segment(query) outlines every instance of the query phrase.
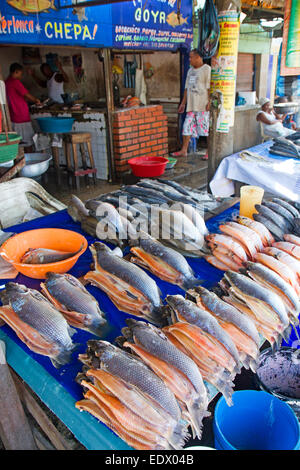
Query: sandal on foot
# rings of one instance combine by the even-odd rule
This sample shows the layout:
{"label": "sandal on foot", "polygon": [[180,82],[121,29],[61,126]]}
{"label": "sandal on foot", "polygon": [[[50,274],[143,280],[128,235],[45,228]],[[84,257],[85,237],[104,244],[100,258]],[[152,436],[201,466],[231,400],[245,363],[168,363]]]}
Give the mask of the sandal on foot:
{"label": "sandal on foot", "polygon": [[182,157],[186,157],[187,155],[188,154],[183,155],[185,154],[181,154],[178,150],[178,152],[174,152],[169,155],[172,157],[176,157],[174,158]]}

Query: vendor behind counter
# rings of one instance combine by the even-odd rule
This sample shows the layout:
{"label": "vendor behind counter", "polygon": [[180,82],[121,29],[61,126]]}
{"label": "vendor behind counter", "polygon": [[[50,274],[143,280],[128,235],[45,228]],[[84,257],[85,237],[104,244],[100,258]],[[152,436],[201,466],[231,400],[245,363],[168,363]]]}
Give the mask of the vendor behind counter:
{"label": "vendor behind counter", "polygon": [[64,103],[62,96],[64,93],[64,83],[68,83],[69,79],[67,75],[64,71],[62,65],[60,61],[56,61],[56,65],[58,69],[58,73],[53,71],[49,64],[43,63],[40,68],[41,72],[47,80],[43,80],[38,77],[32,69],[28,69],[28,72],[40,87],[47,88],[48,92],[48,98],[51,98],[54,102],[59,103]]}

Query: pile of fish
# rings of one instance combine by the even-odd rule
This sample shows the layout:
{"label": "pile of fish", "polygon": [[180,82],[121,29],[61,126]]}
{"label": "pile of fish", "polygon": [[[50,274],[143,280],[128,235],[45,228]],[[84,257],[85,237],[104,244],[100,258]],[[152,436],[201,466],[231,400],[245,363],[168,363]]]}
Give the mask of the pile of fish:
{"label": "pile of fish", "polygon": [[204,380],[213,385],[223,394],[229,405],[232,405],[233,381],[243,365],[255,371],[259,352],[259,335],[254,323],[250,318],[206,289],[198,287],[187,291],[187,299],[180,295],[167,296],[164,311],[164,321],[166,325],[161,329],[147,323],[130,319],[126,319],[127,327],[122,329],[122,335],[116,339],[117,347],[105,341],[89,341],[86,353],[78,356],[84,366],[77,379],[84,389],[84,399],[77,402],[76,407],[81,410],[87,411],[103,422],[130,445],[137,449],[181,449],[189,435],[186,429],[190,426],[193,436],[201,437],[203,419],[210,414],[207,410],[209,402],[207,389]]}
{"label": "pile of fish", "polygon": [[263,200],[262,204],[254,206],[259,213],[253,214],[254,220],[244,217],[236,216],[233,221],[225,222],[219,226],[220,233],[210,234],[205,237],[211,253],[205,256],[207,261],[219,269],[225,271],[229,269],[237,272],[243,266],[246,261],[254,261],[258,259],[258,254],[266,250],[272,246],[276,247],[276,243],[282,243],[285,238],[300,235],[300,215],[298,209],[293,205],[279,198],[274,198],[271,200]]}
{"label": "pile of fish", "polygon": [[[147,365],[137,357],[105,341],[88,341],[87,353],[79,355],[80,361],[84,364],[82,373],[78,374],[77,380],[84,388],[84,399],[77,402],[76,407],[80,410],[87,411],[104,423],[128,444],[138,450],[156,450],[181,449],[189,436],[188,431],[188,422],[183,418],[183,413],[173,393],[165,381],[173,381],[176,388],[176,379],[180,377],[180,384],[184,384],[184,389],[181,394],[192,404],[199,405],[193,395],[198,395],[201,400],[198,390],[193,393],[193,384],[190,379],[199,380],[195,384],[204,395],[200,405],[205,408],[207,398],[200,374],[196,375],[190,360],[182,354],[174,354],[173,361],[181,366],[178,370],[170,365],[161,361],[165,366],[165,373],[171,375],[163,379],[159,376]],[[165,358],[166,348],[160,351]],[[186,365],[186,372],[181,373],[182,367]]]}
{"label": "pile of fish", "polygon": [[220,203],[212,196],[168,180],[161,180],[143,179],[135,185],[122,186],[120,190],[101,195],[84,203],[73,195],[72,200],[68,208],[68,212],[73,219],[80,222],[83,230],[101,240],[112,242],[122,247],[127,245],[130,240],[137,240],[144,231],[165,244],[191,256],[199,256],[205,251],[204,244],[204,237],[208,232],[203,217],[207,210],[213,211]]}
{"label": "pile of fish", "polygon": [[55,367],[59,367],[71,361],[71,354],[74,350],[75,346],[71,338],[76,331],[72,326],[86,330],[98,336],[103,335],[103,328],[106,322],[96,300],[75,277],[68,274],[49,273],[45,282],[41,284],[42,290],[46,295],[45,296],[35,289],[30,289],[23,285],[11,282],[7,283],[5,289],[1,291],[0,296],[3,306],[0,307],[0,318],[13,329],[22,342],[31,350],[41,355],[48,356]]}
{"label": "pile of fish", "polygon": [[297,136],[294,137],[294,141],[290,139],[288,139],[284,137],[278,137],[273,139],[273,143],[271,147],[269,148],[269,152],[272,154],[281,156],[297,158],[298,160],[300,157],[300,146],[296,143],[299,139],[300,136],[298,132],[298,139],[296,139]]}
{"label": "pile of fish", "polygon": [[144,318],[157,325],[162,323],[162,303],[159,289],[155,281],[142,269],[138,265],[144,267],[163,280],[176,284],[186,290],[201,283],[201,280],[196,278],[192,270],[183,255],[171,248],[165,246],[147,234],[145,234],[131,247],[130,260],[124,258],[120,249],[111,250],[108,246],[100,242],[96,242],[90,246],[94,262],[94,270],[87,272],[83,279],[104,291],[119,310]]}
{"label": "pile of fish", "polygon": [[254,220],[262,223],[271,233],[276,241],[280,241],[283,240],[284,234],[291,233],[299,234],[300,226],[300,214],[298,210],[295,206],[280,198],[274,198],[270,201],[264,200],[261,205],[256,205],[255,207],[258,213],[253,215]]}

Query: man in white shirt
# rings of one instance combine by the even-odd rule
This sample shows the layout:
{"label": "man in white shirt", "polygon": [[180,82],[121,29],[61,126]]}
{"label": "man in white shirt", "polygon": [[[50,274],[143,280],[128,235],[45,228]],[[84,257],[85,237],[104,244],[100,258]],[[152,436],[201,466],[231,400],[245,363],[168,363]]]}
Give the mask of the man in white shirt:
{"label": "man in white shirt", "polygon": [[46,81],[41,79],[34,74],[36,73],[29,68],[28,72],[40,86],[48,89],[48,97],[52,99],[55,102],[60,103],[64,103],[63,99],[61,95],[64,94],[64,83],[70,82],[67,75],[64,71],[61,64],[58,60],[56,64],[60,72],[53,72],[51,68],[48,63],[43,63],[40,68],[41,71],[46,78]]}
{"label": "man in white shirt", "polygon": [[190,53],[190,64],[191,66],[187,74],[184,95],[178,110],[179,113],[183,113],[186,106],[186,116],[183,127],[183,141],[181,150],[172,154],[175,157],[187,156],[187,152],[190,139],[192,137],[208,136],[209,126],[209,103],[210,83],[211,67],[203,62],[202,58],[197,50],[192,50]]}

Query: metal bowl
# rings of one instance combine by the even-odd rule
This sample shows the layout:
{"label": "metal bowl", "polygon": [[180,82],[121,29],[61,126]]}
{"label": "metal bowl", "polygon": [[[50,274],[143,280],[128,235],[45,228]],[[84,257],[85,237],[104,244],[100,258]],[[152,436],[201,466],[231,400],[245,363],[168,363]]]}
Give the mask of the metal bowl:
{"label": "metal bowl", "polygon": [[48,170],[50,162],[53,156],[43,153],[26,153],[25,156],[26,165],[20,170],[20,176],[24,177],[35,178],[40,176]]}

